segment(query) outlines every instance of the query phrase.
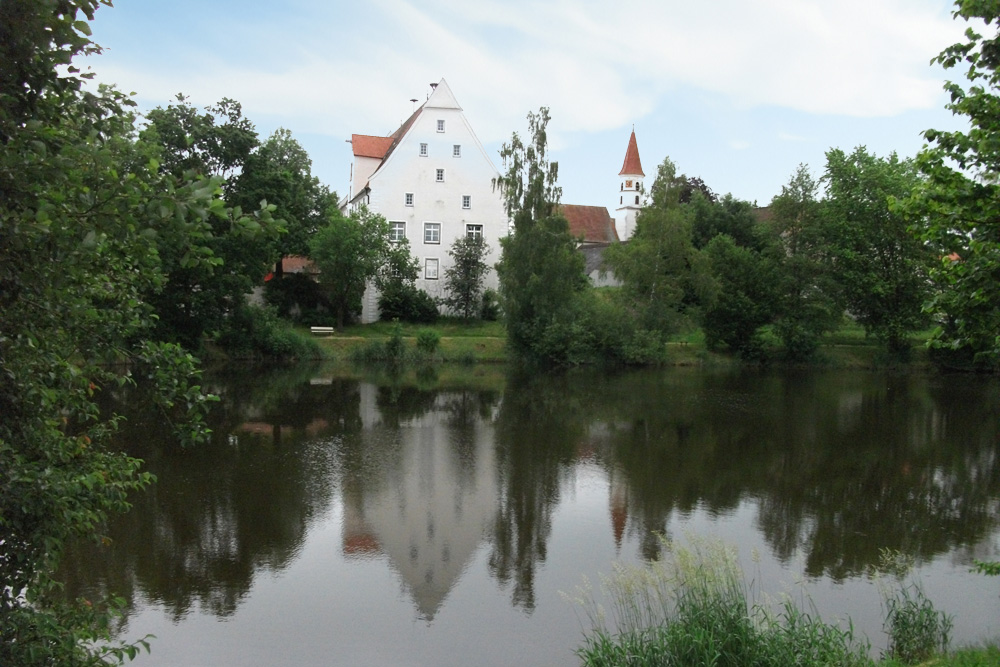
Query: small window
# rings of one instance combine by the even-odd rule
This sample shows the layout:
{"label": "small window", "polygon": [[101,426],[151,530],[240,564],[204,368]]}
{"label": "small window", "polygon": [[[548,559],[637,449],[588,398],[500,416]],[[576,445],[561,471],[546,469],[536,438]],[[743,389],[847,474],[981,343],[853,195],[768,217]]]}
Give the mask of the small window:
{"label": "small window", "polygon": [[462,209],[471,209],[471,195],[462,195]]}
{"label": "small window", "polygon": [[624,184],[621,184],[620,189],[620,191],[623,191],[624,189]]}
{"label": "small window", "polygon": [[461,145],[453,145],[453,157],[461,157]]}
{"label": "small window", "polygon": [[467,237],[472,238],[483,238],[483,226],[480,224],[467,224]]}
{"label": "small window", "polygon": [[636,195],[635,198],[635,204],[638,205],[639,203],[639,199],[640,199],[639,195]]}
{"label": "small window", "polygon": [[437,169],[436,172],[436,182],[444,182],[445,178],[445,170],[443,169]]}
{"label": "small window", "polygon": [[405,193],[404,200],[405,206],[410,206],[411,208],[414,204],[414,193]]}
{"label": "small window", "polygon": [[425,259],[425,279],[434,280],[438,280],[438,259],[434,258]]}
{"label": "small window", "polygon": [[424,242],[430,244],[440,244],[440,223],[424,223]]}
{"label": "small window", "polygon": [[620,205],[623,204],[623,197],[620,197]]}
{"label": "small window", "polygon": [[420,143],[419,154],[421,156],[426,157],[428,154],[428,144],[426,143]]}
{"label": "small window", "polygon": [[441,119],[437,119],[437,132],[444,132],[445,130],[445,120]]}
{"label": "small window", "polygon": [[392,242],[400,242],[406,239],[405,228],[405,222],[393,221],[391,224],[389,239]]}

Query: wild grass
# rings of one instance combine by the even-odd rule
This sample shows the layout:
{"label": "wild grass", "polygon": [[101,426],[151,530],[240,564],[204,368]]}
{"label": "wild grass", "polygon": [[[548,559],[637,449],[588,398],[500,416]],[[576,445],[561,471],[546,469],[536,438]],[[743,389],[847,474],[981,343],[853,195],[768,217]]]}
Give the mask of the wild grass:
{"label": "wild grass", "polygon": [[768,601],[755,601],[732,549],[717,543],[695,542],[693,548],[668,548],[665,559],[639,567],[618,565],[612,575],[601,580],[606,606],[597,603],[586,585],[575,599],[583,605],[593,628],[578,651],[584,665],[596,667],[656,665],[738,667],[800,665],[871,665],[868,642],[855,639],[853,628],[825,623],[813,612],[806,612],[787,598],[775,607]]}
{"label": "wild grass", "polygon": [[602,605],[587,582],[573,599],[584,608],[591,626],[578,653],[584,665],[591,667],[630,666],[702,667],[869,666],[975,667],[999,664],[1000,649],[993,644],[946,654],[952,619],[936,609],[917,583],[909,579],[913,562],[900,553],[885,551],[879,566],[871,573],[878,579],[885,606],[888,646],[879,662],[872,658],[869,640],[856,637],[851,622],[833,624],[823,621],[814,608],[805,609],[787,597],[774,601],[755,592],[739,566],[735,549],[719,543],[692,538],[687,548],[665,543],[665,558],[639,566],[616,565],[612,575],[602,578]]}

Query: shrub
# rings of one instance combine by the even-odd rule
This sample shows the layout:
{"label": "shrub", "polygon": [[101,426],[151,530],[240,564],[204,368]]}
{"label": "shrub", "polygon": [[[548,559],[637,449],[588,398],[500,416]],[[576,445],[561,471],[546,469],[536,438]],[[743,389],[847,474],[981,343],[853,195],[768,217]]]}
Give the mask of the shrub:
{"label": "shrub", "polygon": [[485,321],[496,321],[500,319],[501,313],[499,297],[496,291],[491,289],[486,289],[483,294],[481,307],[480,318]]}
{"label": "shrub", "polygon": [[304,273],[296,273],[273,279],[266,283],[264,289],[264,298],[267,304],[274,307],[279,316],[292,319],[298,322],[309,323],[316,315],[324,301],[322,292],[318,283]]}
{"label": "shrub", "polygon": [[437,351],[440,341],[440,334],[433,330],[427,329],[423,329],[417,332],[416,346],[418,350],[428,355],[432,355]]}
{"label": "shrub", "polygon": [[411,323],[432,323],[436,321],[439,313],[435,301],[430,295],[410,284],[404,283],[393,283],[386,286],[379,296],[380,319],[384,321],[396,320]]}
{"label": "shrub", "polygon": [[321,357],[322,353],[317,343],[311,339],[295,331],[279,319],[274,309],[244,305],[239,308],[227,319],[225,327],[218,339],[218,343],[230,356],[248,359],[300,359]]}

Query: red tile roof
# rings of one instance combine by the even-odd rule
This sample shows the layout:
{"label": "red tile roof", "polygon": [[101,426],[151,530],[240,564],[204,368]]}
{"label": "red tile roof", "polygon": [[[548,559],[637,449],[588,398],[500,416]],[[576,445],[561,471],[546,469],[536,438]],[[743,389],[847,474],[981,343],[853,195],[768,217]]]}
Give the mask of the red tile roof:
{"label": "red tile roof", "polygon": [[366,135],[352,134],[351,140],[354,156],[359,157],[366,157],[382,159],[393,144],[394,137],[379,137]]}
{"label": "red tile roof", "polygon": [[622,169],[619,175],[637,175],[644,176],[639,155],[635,133],[633,129],[629,142],[625,158]]}
{"label": "red tile roof", "polygon": [[290,255],[282,258],[282,271],[285,273],[301,273],[314,274],[318,273],[318,269],[309,258],[304,256]]}
{"label": "red tile roof", "polygon": [[576,238],[582,237],[585,243],[605,243],[614,242],[619,240],[613,220],[605,207],[561,204],[558,211],[566,218],[569,223],[570,233]]}

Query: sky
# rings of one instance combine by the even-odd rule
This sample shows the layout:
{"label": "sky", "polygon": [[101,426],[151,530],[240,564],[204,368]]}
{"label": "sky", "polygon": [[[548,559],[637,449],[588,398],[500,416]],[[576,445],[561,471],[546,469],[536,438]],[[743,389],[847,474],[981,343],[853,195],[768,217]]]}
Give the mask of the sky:
{"label": "sky", "polygon": [[766,206],[802,163],[821,178],[828,149],[862,146],[879,155],[914,156],[923,144],[923,130],[961,128],[961,121],[945,109],[944,80],[962,76],[929,63],[943,48],[960,40],[967,24],[952,18],[949,0],[639,0],[613,3],[603,0],[281,0],[115,0],[115,7],[101,7],[91,28],[104,53],[85,60],[98,80],[134,94],[141,111],[167,105],[180,92],[201,108],[226,97],[238,100],[263,139],[280,127],[287,128],[311,155],[314,175],[341,195],[348,191],[351,133],[389,136],[430,93],[430,84],[445,78],[497,169],[502,169],[498,150],[513,132],[526,133],[528,111],[550,107],[549,157],[558,163],[563,203],[617,207],[620,171],[633,127],[647,178],[667,156],[683,174],[702,178],[713,190]]}

